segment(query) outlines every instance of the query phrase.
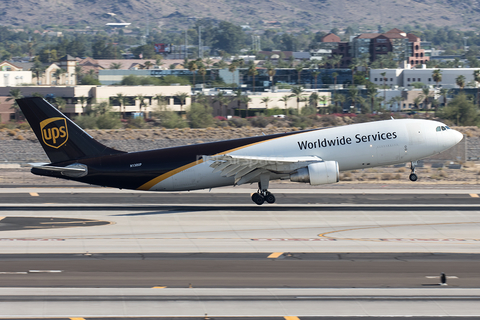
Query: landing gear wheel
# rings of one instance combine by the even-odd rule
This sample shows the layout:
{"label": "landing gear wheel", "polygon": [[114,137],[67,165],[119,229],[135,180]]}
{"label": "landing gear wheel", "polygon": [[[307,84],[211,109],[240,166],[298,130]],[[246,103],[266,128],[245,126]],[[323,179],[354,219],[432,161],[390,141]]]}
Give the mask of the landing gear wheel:
{"label": "landing gear wheel", "polygon": [[263,204],[265,200],[263,196],[258,193],[253,193],[251,197],[252,201],[258,205],[262,205]]}
{"label": "landing gear wheel", "polygon": [[413,181],[417,181],[418,178],[416,174],[415,173],[411,173],[409,177],[410,180]]}
{"label": "landing gear wheel", "polygon": [[268,193],[264,198],[266,202],[271,204],[276,202],[274,201],[276,200],[274,195],[270,193]]}

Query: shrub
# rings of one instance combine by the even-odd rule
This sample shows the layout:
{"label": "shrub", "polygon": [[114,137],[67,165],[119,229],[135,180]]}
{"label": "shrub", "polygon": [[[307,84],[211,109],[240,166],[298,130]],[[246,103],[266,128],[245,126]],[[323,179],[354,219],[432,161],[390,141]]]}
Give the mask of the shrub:
{"label": "shrub", "polygon": [[183,128],[187,127],[187,125],[186,121],[179,116],[176,112],[168,111],[164,111],[160,113],[160,122],[163,127],[171,129],[176,128]]}
{"label": "shrub", "polygon": [[206,106],[197,103],[193,103],[190,107],[189,111],[187,113],[187,118],[190,122],[190,128],[205,128],[214,125],[214,119],[212,115],[214,109],[210,106]]}

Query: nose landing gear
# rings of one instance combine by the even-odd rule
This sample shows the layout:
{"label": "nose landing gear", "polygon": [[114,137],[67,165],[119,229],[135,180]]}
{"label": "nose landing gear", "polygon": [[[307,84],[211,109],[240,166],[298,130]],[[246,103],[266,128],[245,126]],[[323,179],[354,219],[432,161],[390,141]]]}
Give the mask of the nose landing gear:
{"label": "nose landing gear", "polygon": [[409,179],[413,182],[418,180],[418,177],[415,172],[415,166],[417,165],[417,161],[412,161],[411,164],[411,174],[409,175]]}

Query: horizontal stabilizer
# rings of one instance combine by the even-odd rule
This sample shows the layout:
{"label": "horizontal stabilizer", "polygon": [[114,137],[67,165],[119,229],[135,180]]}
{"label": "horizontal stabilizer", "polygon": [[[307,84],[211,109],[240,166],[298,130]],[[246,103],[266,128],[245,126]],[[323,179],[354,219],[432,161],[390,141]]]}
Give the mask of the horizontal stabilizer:
{"label": "horizontal stabilizer", "polygon": [[64,167],[53,166],[47,165],[33,166],[34,169],[49,171],[52,171],[61,172],[63,175],[73,177],[82,177],[87,175],[88,173],[88,168],[87,166],[82,164],[77,163]]}

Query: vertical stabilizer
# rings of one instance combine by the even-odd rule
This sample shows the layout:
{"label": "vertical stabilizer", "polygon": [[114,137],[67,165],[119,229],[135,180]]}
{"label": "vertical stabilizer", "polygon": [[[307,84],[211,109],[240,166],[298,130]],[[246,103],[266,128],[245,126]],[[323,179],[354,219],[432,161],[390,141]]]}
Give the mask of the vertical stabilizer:
{"label": "vertical stabilizer", "polygon": [[46,153],[52,163],[95,157],[105,155],[117,154],[122,152],[105,146],[94,139],[87,133],[57,109],[42,98],[38,97],[16,99],[18,104]]}

